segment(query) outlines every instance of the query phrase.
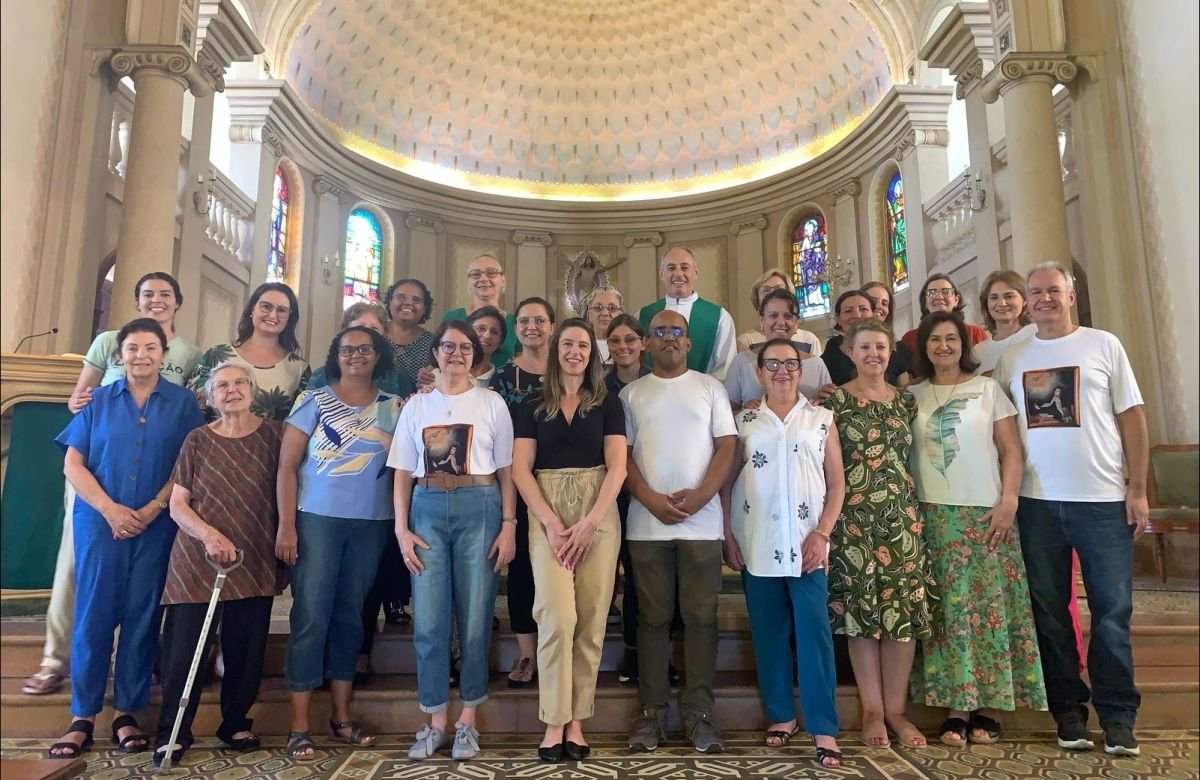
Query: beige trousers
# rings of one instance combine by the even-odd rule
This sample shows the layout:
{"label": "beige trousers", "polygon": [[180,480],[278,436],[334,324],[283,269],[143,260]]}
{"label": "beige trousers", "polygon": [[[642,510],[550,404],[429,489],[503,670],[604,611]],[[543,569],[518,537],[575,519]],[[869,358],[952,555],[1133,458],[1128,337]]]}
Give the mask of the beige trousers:
{"label": "beige trousers", "polygon": [[52,669],[63,675],[68,675],[72,636],[75,599],[75,584],[73,534],[73,508],[76,498],[75,490],[67,482],[64,497],[65,512],[51,595],[46,614],[46,638],[42,666]]}
{"label": "beige trousers", "polygon": [[[529,530],[529,551],[535,583],[534,617],[538,625],[539,718],[548,725],[561,725],[593,716],[596,683],[614,583],[613,574],[620,550],[621,528],[615,501],[605,512],[597,528],[595,544],[572,573],[558,563],[541,524],[532,519]],[[544,497],[567,529],[581,520],[592,508],[607,472],[605,468],[541,470],[536,479]]]}

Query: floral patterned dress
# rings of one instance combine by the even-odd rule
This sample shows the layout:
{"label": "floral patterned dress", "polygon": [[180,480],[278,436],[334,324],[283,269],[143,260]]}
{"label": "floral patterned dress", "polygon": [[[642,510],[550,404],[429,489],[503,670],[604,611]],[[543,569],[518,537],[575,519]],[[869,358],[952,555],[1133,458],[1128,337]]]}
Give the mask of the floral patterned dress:
{"label": "floral patterned dress", "polygon": [[213,368],[225,363],[235,363],[248,367],[254,375],[257,391],[251,407],[251,412],[259,417],[281,421],[287,418],[297,397],[307,386],[311,373],[309,365],[298,353],[292,353],[273,366],[254,366],[239,355],[233,345],[223,344],[212,347],[203,354],[194,372],[186,385],[197,394],[206,421],[211,422],[217,418],[217,413],[203,397],[204,386]]}
{"label": "floral patterned dress", "polygon": [[914,481],[907,466],[913,440],[911,425],[918,407],[910,394],[901,390],[891,402],[863,401],[840,387],[824,404],[836,414],[846,475],[846,498],[831,542],[829,580],[829,612],[834,633],[853,637],[901,640],[930,637],[932,621],[933,581],[927,563],[917,511]]}

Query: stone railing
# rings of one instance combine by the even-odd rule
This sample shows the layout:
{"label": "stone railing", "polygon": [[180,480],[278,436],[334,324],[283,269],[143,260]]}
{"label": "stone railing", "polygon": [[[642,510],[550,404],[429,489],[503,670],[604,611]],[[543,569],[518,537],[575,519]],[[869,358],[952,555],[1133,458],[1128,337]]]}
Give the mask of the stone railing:
{"label": "stone railing", "polygon": [[940,262],[954,255],[964,248],[973,244],[975,239],[974,212],[971,207],[973,169],[967,169],[963,174],[951,180],[925,207],[925,213],[931,225],[931,234],[937,254],[936,261]]}
{"label": "stone railing", "polygon": [[[214,167],[210,166],[207,175],[207,180],[211,185],[207,201],[207,212],[198,218],[207,220],[205,231],[206,238],[217,248],[229,254],[244,266],[249,265],[252,241],[255,202],[226,176]],[[204,208],[203,200],[199,205]]]}
{"label": "stone railing", "polygon": [[129,138],[135,98],[133,90],[127,84],[119,83],[114,95],[114,100],[107,170],[124,180],[128,156]]}

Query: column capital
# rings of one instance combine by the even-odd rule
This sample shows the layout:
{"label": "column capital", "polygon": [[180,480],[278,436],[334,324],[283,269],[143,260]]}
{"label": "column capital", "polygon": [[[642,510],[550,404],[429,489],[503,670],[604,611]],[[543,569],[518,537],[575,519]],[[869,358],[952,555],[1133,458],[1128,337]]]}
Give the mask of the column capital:
{"label": "column capital", "polygon": [[767,223],[766,215],[758,214],[749,215],[736,219],[730,223],[728,230],[731,235],[739,235],[744,232],[756,230],[760,231],[765,230]]}
{"label": "column capital", "polygon": [[930,146],[947,147],[949,142],[949,130],[943,127],[941,128],[913,128],[904,133],[895,148],[894,155],[897,160],[902,159],[914,149],[920,146]]}
{"label": "column capital", "polygon": [[348,187],[343,183],[331,177],[324,175],[317,175],[314,179],[313,187],[317,194],[328,194],[340,201],[348,195]]}
{"label": "column capital", "polygon": [[649,232],[645,233],[628,234],[623,237],[623,245],[627,248],[631,248],[638,245],[647,245],[655,247],[660,247],[663,243],[663,238],[660,232]]}
{"label": "column capital", "polygon": [[213,87],[208,76],[192,57],[188,49],[179,45],[129,44],[115,50],[108,62],[109,66],[116,77],[121,78],[146,71],[156,71],[175,79],[185,88],[191,90],[196,97],[204,97],[212,93]]}
{"label": "column capital", "polygon": [[991,10],[987,2],[960,2],[951,7],[948,14],[918,53],[919,58],[928,62],[931,67],[947,69],[956,79],[957,84],[956,97],[963,100],[982,76],[985,62],[990,64],[995,58],[994,31]]}
{"label": "column capital", "polygon": [[1079,68],[1073,58],[1057,52],[1010,52],[1001,59],[984,80],[983,85],[983,95],[986,102],[993,103],[1014,85],[1029,81],[1042,81],[1051,86],[1059,83],[1067,84],[1075,80],[1078,74]]}
{"label": "column capital", "polygon": [[284,147],[281,135],[276,127],[269,122],[257,123],[231,123],[229,129],[229,137],[231,142],[238,143],[257,143],[267,147],[277,160],[284,156]]}
{"label": "column capital", "polygon": [[412,230],[422,230],[441,234],[444,230],[444,224],[441,219],[435,216],[414,212],[410,212],[405,219],[405,223],[408,228]]}
{"label": "column capital", "polygon": [[855,177],[851,177],[835,187],[832,191],[832,195],[836,201],[849,197],[857,197],[862,191],[861,181]]}
{"label": "column capital", "polygon": [[549,247],[553,241],[551,233],[542,231],[530,230],[517,230],[512,235],[512,241],[518,245],[533,243],[540,244],[545,247]]}

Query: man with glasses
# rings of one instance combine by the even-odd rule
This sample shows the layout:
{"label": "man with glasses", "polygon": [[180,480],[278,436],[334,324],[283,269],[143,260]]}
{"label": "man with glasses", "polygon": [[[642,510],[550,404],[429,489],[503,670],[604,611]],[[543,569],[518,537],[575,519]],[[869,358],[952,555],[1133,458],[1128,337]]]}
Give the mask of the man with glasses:
{"label": "man with glasses", "polygon": [[[491,255],[485,254],[473,259],[468,266],[467,279],[472,300],[471,306],[461,307],[447,311],[443,318],[443,322],[459,320],[466,321],[469,315],[478,309],[488,306],[494,307],[504,315],[507,328],[506,337],[498,349],[492,354],[491,361],[493,366],[500,367],[509,361],[515,353],[518,344],[516,327],[513,315],[504,310],[502,301],[506,286],[505,273],[499,261]],[[424,382],[418,382],[424,386],[429,384],[431,374],[427,373]]]}
{"label": "man with glasses", "polygon": [[[948,275],[939,273],[930,276],[926,281],[919,298],[919,304],[922,318],[933,311],[952,311],[964,316],[965,305],[956,287]],[[914,366],[918,363],[917,356],[917,328],[913,328],[901,337],[901,342],[906,348]],[[981,327],[972,323],[965,323],[972,346],[988,340],[989,334]]]}
{"label": "man with glasses", "polygon": [[666,287],[666,297],[642,308],[639,314],[639,320],[645,328],[653,317],[664,310],[677,312],[683,316],[689,327],[692,348],[687,355],[687,367],[713,376],[722,382],[736,353],[736,337],[734,321],[730,314],[717,304],[700,298],[693,288],[699,273],[698,265],[690,249],[677,247],[666,252],[660,264],[660,278]]}
{"label": "man with glasses", "polygon": [[730,470],[736,443],[736,429],[726,391],[714,377],[688,368],[687,359],[691,344],[687,319],[677,311],[660,311],[649,320],[648,347],[654,361],[653,372],[628,384],[619,394],[625,410],[629,450],[627,487],[632,496],[626,534],[639,602],[638,632],[639,697],[642,709],[628,740],[632,752],[653,751],[666,736],[667,709],[670,690],[668,666],[671,653],[670,628],[676,600],[676,584],[685,638],[685,686],[680,697],[680,711],[688,738],[699,752],[714,753],[724,749],[724,735],[711,719],[714,703],[712,684],[717,652],[717,606],[722,580],[723,518],[718,492]]}
{"label": "man with glasses", "polygon": [[[1087,750],[1095,746],[1087,727],[1087,704],[1090,694],[1104,732],[1106,753],[1126,756],[1140,753],[1133,731],[1141,699],[1135,683],[1130,634],[1134,540],[1144,532],[1149,516],[1147,497],[1148,435],[1142,397],[1122,343],[1112,333],[1076,325],[1070,316],[1076,297],[1072,272],[1060,263],[1046,263],[1033,267],[1026,280],[1028,306],[1037,329],[1035,336],[1005,349],[993,375],[1014,401],[1026,455],[1017,518],[1041,656],[1049,708],[1057,723],[1057,743],[1064,749]],[[1069,607],[1072,582],[1072,548],[1079,557],[1093,627],[1087,662],[1092,691],[1081,679],[1078,652]]]}

